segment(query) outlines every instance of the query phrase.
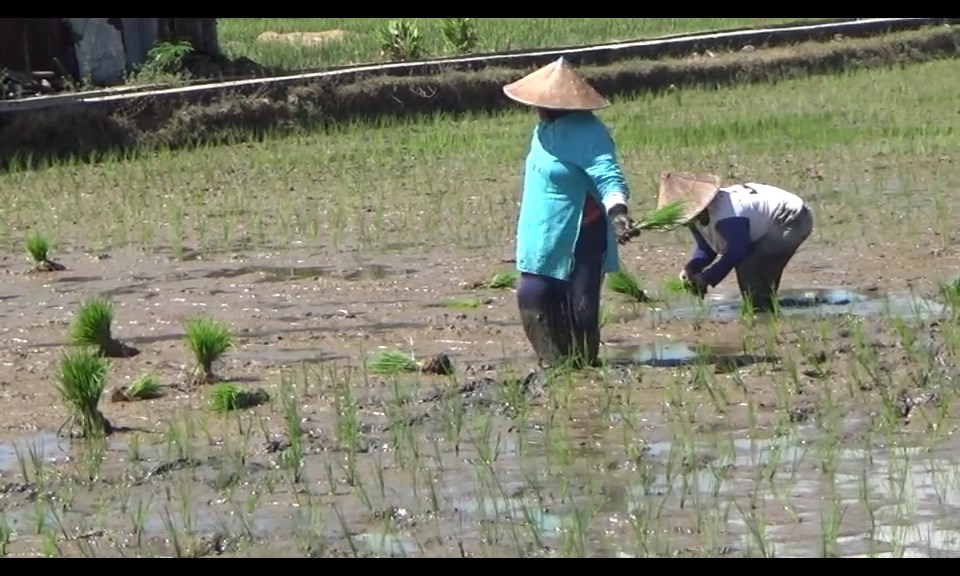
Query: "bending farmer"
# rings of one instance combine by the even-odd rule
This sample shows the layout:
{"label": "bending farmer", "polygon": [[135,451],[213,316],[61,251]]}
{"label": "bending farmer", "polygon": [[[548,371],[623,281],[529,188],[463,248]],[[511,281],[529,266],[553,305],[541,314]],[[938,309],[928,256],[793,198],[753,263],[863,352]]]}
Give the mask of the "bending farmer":
{"label": "bending farmer", "polygon": [[[805,202],[796,195],[775,186],[757,183],[745,183],[721,188],[718,176],[663,173],[661,179],[658,205],[662,206],[675,201],[687,201],[687,207],[681,221],[687,224],[695,240],[695,250],[680,276],[689,290],[703,298],[709,286],[715,288],[734,268],[744,303],[761,313],[774,310],[783,272],[799,247],[812,234],[813,216]],[[718,253],[723,255],[715,263]]]}
{"label": "bending farmer", "polygon": [[599,324],[600,296],[604,273],[618,271],[617,240],[624,240],[632,224],[627,215],[626,203],[629,191],[620,167],[614,143],[607,128],[592,112],[610,105],[565,59],[560,59],[502,88],[507,97],[537,110],[539,121],[534,128],[525,164],[522,197],[519,211],[516,252],[517,268],[521,274],[518,290],[518,304],[525,333],[544,367],[571,360],[571,366],[596,365],[600,341]]}

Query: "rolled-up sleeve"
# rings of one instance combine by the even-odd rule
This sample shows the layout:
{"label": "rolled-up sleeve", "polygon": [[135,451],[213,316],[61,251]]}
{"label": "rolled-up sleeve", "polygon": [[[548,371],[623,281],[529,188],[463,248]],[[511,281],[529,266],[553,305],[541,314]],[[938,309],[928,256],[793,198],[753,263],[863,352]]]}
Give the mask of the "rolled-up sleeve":
{"label": "rolled-up sleeve", "polygon": [[576,163],[585,171],[592,181],[600,195],[607,210],[618,204],[626,204],[630,192],[619,161],[615,144],[607,128],[598,121],[584,131],[581,152]]}

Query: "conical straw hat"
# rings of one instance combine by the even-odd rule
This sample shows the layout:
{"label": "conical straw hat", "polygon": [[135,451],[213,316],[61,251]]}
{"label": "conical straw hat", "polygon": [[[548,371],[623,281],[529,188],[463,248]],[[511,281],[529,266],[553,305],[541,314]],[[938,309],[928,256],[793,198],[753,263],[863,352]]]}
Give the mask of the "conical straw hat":
{"label": "conical straw hat", "polygon": [[510,99],[529,106],[547,109],[562,110],[599,110],[611,104],[593,88],[564,58],[559,59],[503,87],[503,91]]}
{"label": "conical straw hat", "polygon": [[716,196],[721,186],[721,180],[718,176],[710,174],[697,175],[688,173],[663,172],[661,178],[658,201],[658,210],[671,203],[681,201],[686,203],[680,219],[680,224],[686,224],[700,214]]}

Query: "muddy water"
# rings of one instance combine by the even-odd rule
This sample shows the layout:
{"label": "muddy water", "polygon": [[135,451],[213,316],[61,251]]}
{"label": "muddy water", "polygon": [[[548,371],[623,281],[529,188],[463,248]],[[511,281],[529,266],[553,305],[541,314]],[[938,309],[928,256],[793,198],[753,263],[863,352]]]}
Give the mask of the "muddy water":
{"label": "muddy water", "polygon": [[[880,445],[869,463],[862,444],[845,438],[861,433],[855,424],[828,437],[842,439],[833,476],[824,478],[822,436],[805,427],[775,442],[747,439],[742,429],[757,418],[768,437],[775,421],[794,411],[771,388],[784,377],[778,358],[746,357],[722,321],[707,338],[691,333],[689,317],[700,312],[686,303],[659,311],[666,321],[651,338],[647,313],[604,330],[612,343],[604,349],[610,371],[540,388],[521,378],[534,363],[518,326],[512,292],[475,292],[484,305],[457,311],[436,307],[463,292],[461,282],[490,278],[500,265],[484,269],[459,259],[420,255],[375,262],[299,253],[280,257],[268,254],[233,262],[97,260],[57,276],[4,278],[0,390],[5,410],[0,447],[0,536],[9,527],[11,555],[119,556],[426,556],[860,555],[872,552],[911,555],[953,554],[946,519],[953,500],[938,511],[926,495],[944,493],[944,473],[924,477],[921,454],[904,460]],[[110,420],[147,431],[120,435],[100,452],[79,441],[53,441],[52,432],[64,418],[51,393],[50,367],[65,342],[65,329],[78,302],[88,294],[106,294],[116,301],[118,337],[143,349],[141,357],[112,364],[109,385],[120,385],[146,370],[158,372],[169,393],[156,401],[105,405]],[[183,319],[201,313],[213,315],[233,325],[239,342],[218,371],[242,386],[265,386],[275,402],[229,419],[209,414],[206,391],[184,388]],[[783,308],[795,318],[832,316],[851,312],[877,319],[906,305],[885,306],[875,292],[785,291]],[[455,378],[374,377],[358,369],[360,358],[385,347],[415,351],[418,357],[447,352],[461,368]],[[827,375],[798,383],[795,402],[808,404],[833,381],[847,388],[842,369],[850,342],[837,334],[823,354],[841,361],[801,372]],[[717,388],[728,380],[751,395],[731,396],[731,405],[711,416],[707,396],[685,396],[693,365],[713,365]],[[299,482],[293,480],[288,459],[294,458],[278,383],[295,386],[302,440]],[[914,501],[890,495],[889,468],[908,470],[922,514],[890,519],[892,501]],[[670,438],[666,422],[682,406],[700,406],[685,439]],[[824,539],[820,520],[830,518],[830,489],[849,507],[835,535]],[[725,321],[738,313],[736,298],[712,299],[709,314]],[[889,371],[905,363],[896,348],[876,342]],[[854,476],[876,496],[876,511],[858,503]],[[888,531],[902,524],[920,531],[904,533],[899,551]],[[872,410],[877,400],[858,397],[845,406]],[[764,510],[762,539],[753,534],[757,509]],[[446,289],[437,289],[437,267],[445,272]],[[19,437],[32,424],[45,432]]]}
{"label": "muddy water", "polygon": [[[29,544],[44,532],[61,526],[91,542],[90,555],[142,554],[163,555],[236,555],[251,537],[261,543],[243,553],[267,556],[334,555],[414,556],[423,555],[545,555],[630,556],[681,552],[690,545],[708,554],[787,557],[862,556],[960,557],[960,526],[952,520],[960,501],[960,472],[950,453],[929,453],[917,448],[833,449],[820,444],[813,431],[798,427],[788,438],[750,441],[745,432],[712,444],[659,442],[646,446],[645,474],[574,473],[579,481],[563,483],[533,451],[522,462],[509,448],[496,455],[497,480],[489,480],[476,470],[477,451],[466,448],[459,457],[436,460],[433,486],[386,466],[373,471],[369,460],[392,461],[388,454],[359,456],[358,474],[385,474],[383,491],[367,479],[367,496],[359,497],[336,471],[331,481],[309,456],[305,474],[318,474],[298,489],[290,489],[272,472],[269,458],[251,457],[245,464],[220,462],[208,470],[201,460],[181,466],[140,464],[155,475],[146,485],[101,485],[100,498],[76,500],[65,510],[42,498],[18,498],[17,489],[6,488],[7,507],[2,516],[15,544]],[[310,486],[321,488],[321,499],[297,493]],[[671,537],[656,526],[677,526]],[[342,531],[343,523],[370,529]],[[59,494],[67,498],[67,487],[61,484]],[[696,532],[680,526],[699,526]],[[72,490],[91,489],[77,484]],[[822,471],[829,460],[831,472]]]}
{"label": "muddy water", "polygon": [[[669,494],[684,493],[689,500],[716,502],[746,496],[759,504],[759,510],[733,516],[729,521],[744,532],[736,545],[753,554],[793,557],[887,555],[922,557],[960,557],[960,526],[954,519],[960,503],[960,471],[954,452],[931,452],[914,446],[870,449],[842,448],[835,450],[804,439],[764,441],[737,438],[704,469],[693,474],[657,475],[651,488]],[[676,447],[664,443],[651,446],[651,453],[665,460]],[[769,515],[781,518],[786,511],[787,521],[766,520],[764,509],[780,509]],[[757,478],[757,468],[772,479],[766,487]]]}
{"label": "muddy water", "polygon": [[[862,317],[877,317],[882,316],[915,319],[929,319],[939,317],[945,309],[943,304],[912,294],[891,293],[887,294],[858,292],[840,288],[790,289],[781,291],[779,301],[781,314],[785,316],[808,316],[813,317],[844,314]],[[727,294],[709,294],[706,300],[699,305],[659,309],[656,314],[660,318],[696,318],[732,319],[742,315],[742,306],[738,296]]]}
{"label": "muddy water", "polygon": [[55,433],[45,432],[20,437],[10,443],[0,443],[0,473],[19,471],[25,463],[36,459],[54,462],[58,459],[66,459],[70,454],[70,440],[57,437]]}
{"label": "muddy water", "polygon": [[661,340],[633,346],[616,345],[604,347],[606,363],[616,366],[632,365],[658,367],[675,367],[712,364],[722,369],[726,368],[742,367],[761,362],[775,362],[777,358],[753,354],[744,354],[742,350],[734,346],[691,344],[686,342]]}

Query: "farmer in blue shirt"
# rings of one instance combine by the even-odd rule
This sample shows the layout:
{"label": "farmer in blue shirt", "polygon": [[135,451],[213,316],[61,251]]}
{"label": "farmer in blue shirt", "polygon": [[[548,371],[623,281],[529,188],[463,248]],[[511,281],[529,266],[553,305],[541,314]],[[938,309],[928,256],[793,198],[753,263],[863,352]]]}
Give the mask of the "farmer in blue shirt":
{"label": "farmer in blue shirt", "polygon": [[779,187],[752,182],[722,187],[718,176],[663,173],[661,179],[658,206],[663,206],[674,201],[687,201],[682,222],[688,225],[695,241],[693,254],[680,275],[689,290],[702,297],[709,287],[715,287],[735,268],[742,299],[757,312],[774,311],[783,271],[799,247],[806,241],[813,229],[813,217],[809,208],[801,198]]}
{"label": "farmer in blue shirt", "polygon": [[539,121],[534,128],[524,170],[523,189],[518,221],[516,254],[517,268],[521,275],[518,290],[518,303],[524,331],[542,366],[547,367],[563,362],[574,368],[597,364],[600,340],[599,315],[601,287],[605,273],[618,271],[617,241],[624,241],[632,223],[627,215],[628,188],[618,160],[615,145],[607,128],[592,112],[610,105],[564,58],[560,59],[504,87],[503,92],[513,100],[533,108],[538,112]]}

